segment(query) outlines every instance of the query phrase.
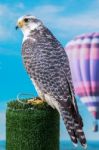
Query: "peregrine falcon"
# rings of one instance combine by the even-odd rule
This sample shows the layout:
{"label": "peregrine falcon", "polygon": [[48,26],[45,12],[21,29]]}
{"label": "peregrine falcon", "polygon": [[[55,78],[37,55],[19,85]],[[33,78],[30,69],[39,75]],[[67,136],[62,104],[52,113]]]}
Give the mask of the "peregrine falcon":
{"label": "peregrine falcon", "polygon": [[40,20],[35,17],[30,15],[26,15],[19,18],[17,24],[16,29],[21,28],[22,31],[24,36],[22,46],[22,54],[23,62],[28,73],[37,91],[39,96],[42,100],[44,99],[52,108],[56,108],[62,117],[63,120],[67,130],[73,143],[77,146],[78,141],[80,141],[81,145],[85,148],[87,147],[86,140],[83,130],[83,122],[78,109],[75,96],[74,89],[72,82],[71,73],[68,58],[64,49],[60,43],[50,31],[47,27],[45,27],[41,20]]}

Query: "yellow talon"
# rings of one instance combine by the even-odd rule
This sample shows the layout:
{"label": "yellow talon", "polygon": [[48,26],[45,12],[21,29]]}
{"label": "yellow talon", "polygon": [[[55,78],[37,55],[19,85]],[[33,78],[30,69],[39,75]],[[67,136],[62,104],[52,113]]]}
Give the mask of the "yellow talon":
{"label": "yellow talon", "polygon": [[42,104],[44,101],[40,99],[30,99],[26,102],[29,104],[33,104],[31,105],[36,104]]}

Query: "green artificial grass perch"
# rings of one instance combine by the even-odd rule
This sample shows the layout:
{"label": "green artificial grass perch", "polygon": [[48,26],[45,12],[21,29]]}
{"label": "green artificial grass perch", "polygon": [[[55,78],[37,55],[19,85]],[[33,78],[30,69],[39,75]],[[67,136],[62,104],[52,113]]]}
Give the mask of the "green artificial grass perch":
{"label": "green artificial grass perch", "polygon": [[27,103],[27,104],[22,104],[15,100],[16,101],[12,101],[7,104],[6,119],[6,150],[59,150],[59,115],[57,111],[57,110],[51,108],[46,102],[39,103],[31,103],[26,101],[28,100],[23,100],[23,102]]}

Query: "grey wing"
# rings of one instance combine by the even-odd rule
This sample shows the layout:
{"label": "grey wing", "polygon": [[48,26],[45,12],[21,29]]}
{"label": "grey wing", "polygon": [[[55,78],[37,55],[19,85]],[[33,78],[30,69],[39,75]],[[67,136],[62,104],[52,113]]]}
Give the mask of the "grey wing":
{"label": "grey wing", "polygon": [[[79,113],[77,113],[76,103],[75,99],[72,98],[73,93],[71,75],[69,68],[69,63],[68,63],[66,54],[64,50],[59,44],[55,44],[59,46],[53,51],[48,51],[50,52],[50,55],[46,54],[46,50],[43,55],[43,59],[40,58],[42,58],[42,54],[40,57],[41,51],[41,50],[39,47],[37,50],[37,44],[34,52],[33,51],[33,43],[27,43],[29,44],[26,43],[24,47],[23,45],[23,55],[24,61],[27,71],[31,78],[33,78],[36,82],[41,90],[44,94],[50,94],[48,95],[54,98],[54,100],[55,100],[59,102],[61,113],[68,131],[70,135],[73,142],[76,143],[77,141],[76,136],[79,138],[81,138],[81,142],[84,143],[85,143],[84,132],[83,134],[82,127],[82,123],[80,118],[79,117]],[[74,124],[76,125],[74,130]],[[79,129],[81,133],[79,135]],[[75,131],[76,133],[78,135],[75,135]],[[28,56],[27,53],[30,53]],[[51,50],[52,50],[53,46],[52,46]],[[69,119],[66,118],[69,117]],[[71,123],[71,125],[68,124]],[[31,49],[32,46],[32,51]],[[45,54],[45,59],[44,57]],[[69,102],[68,100],[69,97]],[[73,124],[72,122],[73,120]]]}
{"label": "grey wing", "polygon": [[64,73],[64,78],[65,82],[64,83],[66,82],[68,86],[68,91],[67,89],[68,93],[67,92],[69,98],[70,97],[71,97],[71,101],[74,106],[76,112],[78,113],[78,109],[76,100],[75,95],[74,86],[73,85],[71,72],[70,68],[69,61],[68,57],[64,49],[60,43],[61,42],[59,42],[56,40],[58,46],[57,47],[57,51],[59,52],[58,59],[59,62],[58,62],[60,65],[60,69],[62,73],[63,75]]}
{"label": "grey wing", "polygon": [[[65,52],[65,51],[59,42],[51,35],[51,39],[49,43],[49,38],[48,41],[49,45],[46,45],[46,49],[42,55],[41,51],[42,47],[44,50],[44,45],[42,44],[40,44],[40,42],[43,43],[43,41],[38,42],[36,43],[29,39],[24,42],[22,46],[22,55],[24,64],[29,75],[29,76],[35,80],[39,87],[45,93],[49,93],[53,96],[57,96],[60,100],[59,96],[61,96],[62,100],[66,101],[68,96],[69,97],[70,97],[74,95],[74,91],[71,77],[71,73],[70,71],[68,58]],[[74,99],[72,97],[72,101],[74,104],[74,106],[76,105],[75,102],[76,103]],[[40,38],[40,40],[44,39],[45,38]]]}
{"label": "grey wing", "polygon": [[[23,61],[27,71],[30,77],[34,79],[38,85],[41,90],[45,93],[49,93],[53,96],[58,97],[57,99],[60,99],[59,95],[60,97],[61,95],[62,100],[66,101],[67,99],[67,97],[71,97],[74,95],[74,91],[71,77],[71,73],[70,71],[68,58],[65,52],[65,51],[59,42],[51,35],[51,38],[50,43],[48,38],[48,44],[50,45],[46,45],[46,50],[44,50],[44,53],[41,53],[41,49],[43,49],[45,48],[43,44],[40,44],[40,42],[43,43],[43,41],[38,41],[37,43],[36,43],[29,39],[24,42],[22,47],[22,51]],[[74,99],[73,98],[71,99],[74,104],[74,107],[76,104],[74,103],[76,103]],[[40,40],[44,39],[42,38],[40,38]]]}

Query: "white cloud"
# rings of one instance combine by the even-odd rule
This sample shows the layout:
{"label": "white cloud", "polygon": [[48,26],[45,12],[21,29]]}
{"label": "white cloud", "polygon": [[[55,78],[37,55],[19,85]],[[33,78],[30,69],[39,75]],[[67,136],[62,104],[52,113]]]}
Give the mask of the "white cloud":
{"label": "white cloud", "polygon": [[40,16],[44,15],[44,13],[46,17],[46,13],[48,16],[48,14],[53,15],[51,14],[55,15],[53,14],[58,13],[64,10],[64,7],[60,6],[48,5],[44,5],[42,6],[38,6],[34,8],[31,12],[32,12],[37,15]]}
{"label": "white cloud", "polygon": [[36,15],[36,16],[41,18],[42,20],[42,18],[49,23],[49,20],[52,20],[53,15],[58,13],[62,11],[63,9],[63,7],[50,5],[39,6],[35,7],[31,10],[25,9],[25,5],[21,2],[19,3],[15,5],[14,4],[12,8],[11,5],[6,5],[0,4],[0,41],[5,40],[10,40],[12,38],[13,32],[14,34],[13,28],[19,16],[20,17],[22,15],[32,13],[30,14]]}
{"label": "white cloud", "polygon": [[[96,2],[91,3],[90,8],[89,6],[88,10],[84,11],[83,12],[79,14],[79,12],[75,14],[69,15],[66,6],[48,5],[36,6],[31,9],[32,10],[27,9],[27,8],[22,2],[18,3],[12,7],[8,5],[0,5],[0,31],[1,31],[0,35],[0,39],[3,40],[11,39],[13,32],[14,32],[12,28],[13,28],[12,25],[14,25],[18,17],[25,14],[32,14],[38,17],[42,20],[43,20],[46,25],[53,31],[55,31],[57,36],[62,38],[65,39],[74,35],[75,35],[79,34],[83,32],[87,32],[98,31],[99,29],[98,8],[98,2],[94,1]],[[7,23],[9,25],[9,29],[8,31],[8,27],[5,22],[7,20],[4,20],[5,16],[7,18],[8,16]],[[11,25],[10,23],[11,21]]]}
{"label": "white cloud", "polygon": [[16,7],[22,9],[26,8],[25,7],[24,3],[20,2],[17,4],[16,3]]}
{"label": "white cloud", "polygon": [[[6,23],[10,20],[8,19],[13,19],[13,17],[17,15],[19,12],[16,11],[16,14],[14,10],[15,9],[14,5],[12,8],[10,5],[2,4],[0,4],[0,20],[1,20]],[[0,21],[0,23],[1,23],[1,22]]]}
{"label": "white cloud", "polygon": [[[13,36],[14,31],[15,33],[15,27],[14,29],[16,22],[17,18],[19,17],[22,12],[21,9],[21,7],[25,7],[21,5],[23,4],[21,3],[19,3],[19,4],[12,7],[9,5],[0,4],[0,41],[9,40],[16,40],[15,36]],[[19,12],[18,10],[19,8]]]}
{"label": "white cloud", "polygon": [[7,38],[11,38],[11,34],[9,30],[7,28],[2,25],[0,25],[0,41],[7,40],[9,39]]}
{"label": "white cloud", "polygon": [[67,8],[63,6],[45,5],[47,6],[38,6],[33,9],[30,11],[32,14],[37,16],[43,20],[48,27],[52,29],[52,31],[55,31],[57,36],[60,37],[65,40],[65,39],[69,39],[76,35],[81,34],[85,32],[90,32],[99,31],[99,21],[98,17],[99,13],[98,6],[96,10],[97,3],[95,1],[93,5],[92,3],[91,6],[87,9],[89,10],[83,11],[83,12],[79,14],[79,12],[75,14],[69,15],[67,11]]}
{"label": "white cloud", "polygon": [[[11,31],[8,30],[8,26],[4,24],[6,24],[6,20],[7,21],[7,25],[10,18],[11,14],[11,12],[7,9],[9,8],[5,5],[0,5],[0,41],[6,40],[9,39],[11,35]],[[6,17],[7,14],[9,17],[9,18],[5,19]]]}
{"label": "white cloud", "polygon": [[5,18],[6,14],[9,14],[11,12],[7,9],[9,8],[5,5],[0,5],[0,41],[7,39],[10,37],[10,33],[6,27],[5,26],[5,20],[6,22]]}
{"label": "white cloud", "polygon": [[7,5],[0,4],[0,16],[4,16],[4,14],[8,12],[8,8]]}

